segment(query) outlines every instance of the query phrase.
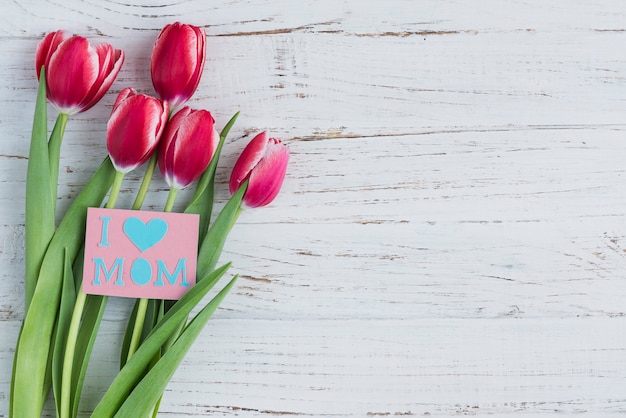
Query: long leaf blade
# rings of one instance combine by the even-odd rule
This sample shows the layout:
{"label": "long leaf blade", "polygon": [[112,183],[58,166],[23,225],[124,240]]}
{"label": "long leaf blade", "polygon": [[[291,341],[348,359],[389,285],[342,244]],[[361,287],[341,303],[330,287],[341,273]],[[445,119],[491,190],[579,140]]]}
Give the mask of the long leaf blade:
{"label": "long leaf blade", "polygon": [[[131,312],[128,319],[126,327],[124,336],[122,342],[120,353],[120,369],[124,366],[127,360],[129,350],[133,332],[133,328],[136,321],[139,304],[140,299],[136,299]],[[147,321],[144,321],[144,326],[145,326]]]}
{"label": "long leaf blade", "polygon": [[54,233],[55,228],[54,213],[54,206],[51,193],[47,133],[46,84],[45,73],[42,66],[32,130],[27,173],[26,192],[25,229],[25,310],[29,307],[34,293],[40,268],[45,252]]}
{"label": "long leaf blade", "polygon": [[239,215],[242,201],[245,192],[247,188],[247,180],[230,199],[224,207],[210,228],[202,243],[198,254],[197,267],[198,277],[202,277],[214,269],[218,262],[225,242],[228,235]]}
{"label": "long leaf blade", "polygon": [[48,151],[50,178],[50,187],[53,211],[55,212],[57,196],[58,180],[60,157],[60,153],[61,145],[69,115],[63,113],[59,113],[48,142]]}
{"label": "long leaf blade", "polygon": [[[203,241],[208,231],[214,200],[214,192],[215,174],[224,142],[234,124],[239,116],[240,112],[236,112],[224,127],[220,134],[220,139],[214,155],[209,165],[200,178],[193,196],[184,213],[200,215],[199,226],[199,246]],[[129,318],[123,339],[122,349],[120,356],[120,367],[123,367],[126,362],[130,342],[134,327],[137,310],[138,301],[136,301],[132,312]],[[151,320],[151,316],[147,315],[144,321],[143,330],[150,330],[154,324]],[[166,300],[165,304],[166,310],[170,308],[171,302]]]}
{"label": "long leaf blade", "polygon": [[191,311],[226,272],[231,264],[226,264],[213,272],[202,281],[198,283],[181,298],[154,328],[146,340],[141,344],[136,352],[120,371],[101,400],[92,414],[92,418],[112,417],[136,384],[140,381],[154,356],[159,352],[161,347],[178,328],[179,324],[188,316]]}
{"label": "long leaf blade", "polygon": [[71,205],[53,237],[43,260],[36,288],[29,308],[23,322],[23,328],[17,345],[13,378],[12,409],[14,416],[35,417],[40,415],[48,388],[46,387],[47,363],[52,344],[52,334],[57,317],[60,300],[64,254],[66,247],[70,260],[74,259],[83,242],[87,207],[100,205],[113,181],[115,170],[107,157],[93,176]]}
{"label": "long leaf blade", "polygon": [[223,145],[227,136],[238,117],[241,112],[236,112],[227,123],[220,134],[220,139],[214,155],[209,165],[201,177],[196,188],[194,195],[184,212],[187,213],[200,214],[199,237],[199,242],[202,242],[207,232],[212,212],[214,191],[215,174]]}
{"label": "long leaf blade", "polygon": [[89,361],[95,342],[98,330],[101,323],[107,302],[108,297],[97,295],[87,295],[83,318],[76,341],[75,354],[72,370],[72,386],[73,390],[71,395],[72,417],[77,416],[84,381]]}
{"label": "long leaf blade", "polygon": [[238,277],[234,277],[195,317],[184,330],[172,346],[151,369],[126,399],[116,414],[117,417],[136,417],[145,416],[153,412],[153,408],[160,398],[169,381],[193,343],[219,305],[233,286]]}
{"label": "long leaf blade", "polygon": [[63,286],[59,311],[59,319],[56,326],[55,340],[53,352],[52,367],[52,382],[57,412],[59,417],[61,407],[60,403],[61,395],[61,386],[63,365],[67,336],[74,304],[76,300],[76,294],[71,264],[66,251],[64,259]]}

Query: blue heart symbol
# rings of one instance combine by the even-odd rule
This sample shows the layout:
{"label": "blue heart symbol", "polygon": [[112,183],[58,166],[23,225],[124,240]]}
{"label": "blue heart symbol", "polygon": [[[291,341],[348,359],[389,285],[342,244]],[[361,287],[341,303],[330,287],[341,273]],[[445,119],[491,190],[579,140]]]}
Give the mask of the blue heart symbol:
{"label": "blue heart symbol", "polygon": [[143,252],[152,247],[162,240],[167,232],[168,226],[164,220],[156,218],[144,223],[141,219],[134,217],[130,217],[123,223],[123,231],[135,246],[142,252]]}

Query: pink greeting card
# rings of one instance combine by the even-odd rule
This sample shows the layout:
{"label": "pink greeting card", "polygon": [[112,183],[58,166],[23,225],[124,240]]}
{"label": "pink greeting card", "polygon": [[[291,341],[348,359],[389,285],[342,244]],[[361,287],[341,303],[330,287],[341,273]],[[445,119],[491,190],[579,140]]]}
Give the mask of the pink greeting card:
{"label": "pink greeting card", "polygon": [[172,300],[181,298],[196,282],[196,271],[199,216],[191,214],[157,212],[94,208],[89,208],[87,216],[83,281],[83,292],[89,294],[141,298],[166,299]]}

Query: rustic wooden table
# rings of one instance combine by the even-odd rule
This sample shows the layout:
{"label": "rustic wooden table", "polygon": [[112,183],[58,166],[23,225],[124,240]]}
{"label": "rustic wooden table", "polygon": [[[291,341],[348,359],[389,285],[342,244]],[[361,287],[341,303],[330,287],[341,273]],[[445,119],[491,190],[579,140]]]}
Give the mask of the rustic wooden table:
{"label": "rustic wooden table", "polygon": [[[161,409],[163,417],[206,416],[547,416],[576,413],[602,418],[626,413],[626,53],[626,3],[618,1],[481,1],[347,0],[294,1],[16,0],[3,2],[0,29],[3,57],[0,61],[0,261],[0,417],[6,416],[13,349],[23,314],[24,212],[25,178],[36,83],[33,54],[38,41],[48,32],[61,28],[124,49],[127,59],[118,79],[98,106],[70,120],[62,150],[59,207],[62,214],[106,153],[103,133],[117,91],[128,86],[152,95],[148,63],[153,41],[164,24],[180,21],[206,27],[209,54],[200,86],[190,105],[211,110],[221,127],[237,109],[242,113],[226,145],[218,176],[217,197],[221,205],[228,196],[226,181],[237,154],[255,132],[266,129],[289,144],[292,157],[282,193],[269,207],[243,212],[222,255],[242,277],[203,332],[168,387]],[[109,303],[80,410],[87,416],[116,372],[119,341],[130,306],[129,300],[114,299]],[[154,181],[146,209],[161,210],[166,194],[165,183]],[[119,205],[129,205],[142,172],[129,175]]]}

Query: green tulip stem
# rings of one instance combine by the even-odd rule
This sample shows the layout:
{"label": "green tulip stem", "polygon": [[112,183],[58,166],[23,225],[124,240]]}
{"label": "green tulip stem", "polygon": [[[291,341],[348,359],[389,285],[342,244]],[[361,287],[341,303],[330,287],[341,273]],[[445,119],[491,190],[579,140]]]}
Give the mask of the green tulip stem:
{"label": "green tulip stem", "polygon": [[[72,387],[71,383],[73,371],[74,358],[76,350],[76,344],[84,309],[87,296],[82,290],[82,284],[78,292],[68,331],[67,341],[64,356],[61,387],[60,418],[70,418],[71,412],[70,397]],[[119,194],[124,176],[124,173],[116,171],[109,197],[105,207],[110,209],[114,208]]]}
{"label": "green tulip stem", "polygon": [[105,206],[105,208],[111,209],[114,208],[120,191],[122,182],[124,177],[124,173],[116,171],[112,187],[109,196],[109,198]]}
{"label": "green tulip stem", "polygon": [[177,188],[171,187],[169,191],[168,195],[164,209],[164,212],[171,212],[173,208],[174,202],[178,193],[179,190]]}
{"label": "green tulip stem", "polygon": [[[140,344],[140,340],[143,329],[148,303],[148,298],[140,298],[138,302],[136,317],[130,342],[127,355],[127,362],[134,355]],[[174,188],[170,188],[166,202],[164,212],[171,212],[179,189]]]}
{"label": "green tulip stem", "polygon": [[132,206],[132,210],[140,210],[145,198],[154,173],[157,161],[157,154],[158,153],[154,152],[149,160],[143,179],[134,202]]}
{"label": "green tulip stem", "polygon": [[71,414],[71,407],[70,400],[72,385],[71,387],[72,372],[77,339],[80,327],[81,320],[87,296],[82,290],[82,284],[77,295],[67,337],[67,344],[64,356],[63,365],[61,389],[60,414],[60,418],[70,418]]}
{"label": "green tulip stem", "polygon": [[60,149],[69,116],[68,114],[60,113],[58,116],[49,140],[48,147],[50,178],[50,185],[53,207],[56,207],[58,180],[58,176],[60,160]]}
{"label": "green tulip stem", "polygon": [[[133,328],[133,332],[131,338],[127,354],[127,362],[133,355],[139,346],[147,309],[148,299],[142,298],[138,300],[137,312]],[[132,206],[132,210],[140,210],[147,194],[155,169],[157,161],[157,154],[155,151],[149,160],[142,182],[138,191],[134,202]]]}
{"label": "green tulip stem", "polygon": [[139,299],[133,332],[129,346],[127,357],[127,363],[139,347],[141,334],[142,334],[144,321],[145,319],[148,302],[148,298]]}
{"label": "green tulip stem", "polygon": [[[137,312],[133,328],[133,332],[131,338],[127,354],[127,362],[131,358],[138,348],[139,346],[147,309],[148,302],[148,298],[142,298],[138,300]],[[132,206],[132,210],[140,210],[147,194],[155,169],[157,161],[157,154],[155,151],[149,160],[142,182],[138,191],[134,202]]]}
{"label": "green tulip stem", "polygon": [[[143,330],[143,326],[146,316],[146,311],[148,307],[148,299],[142,298],[137,306],[137,314],[135,317],[135,324],[133,327],[133,334],[131,337],[126,356],[127,362],[131,358],[139,346]],[[157,153],[155,152],[151,156],[147,166],[136,197],[132,207],[133,210],[140,210],[147,195],[157,161]]]}

